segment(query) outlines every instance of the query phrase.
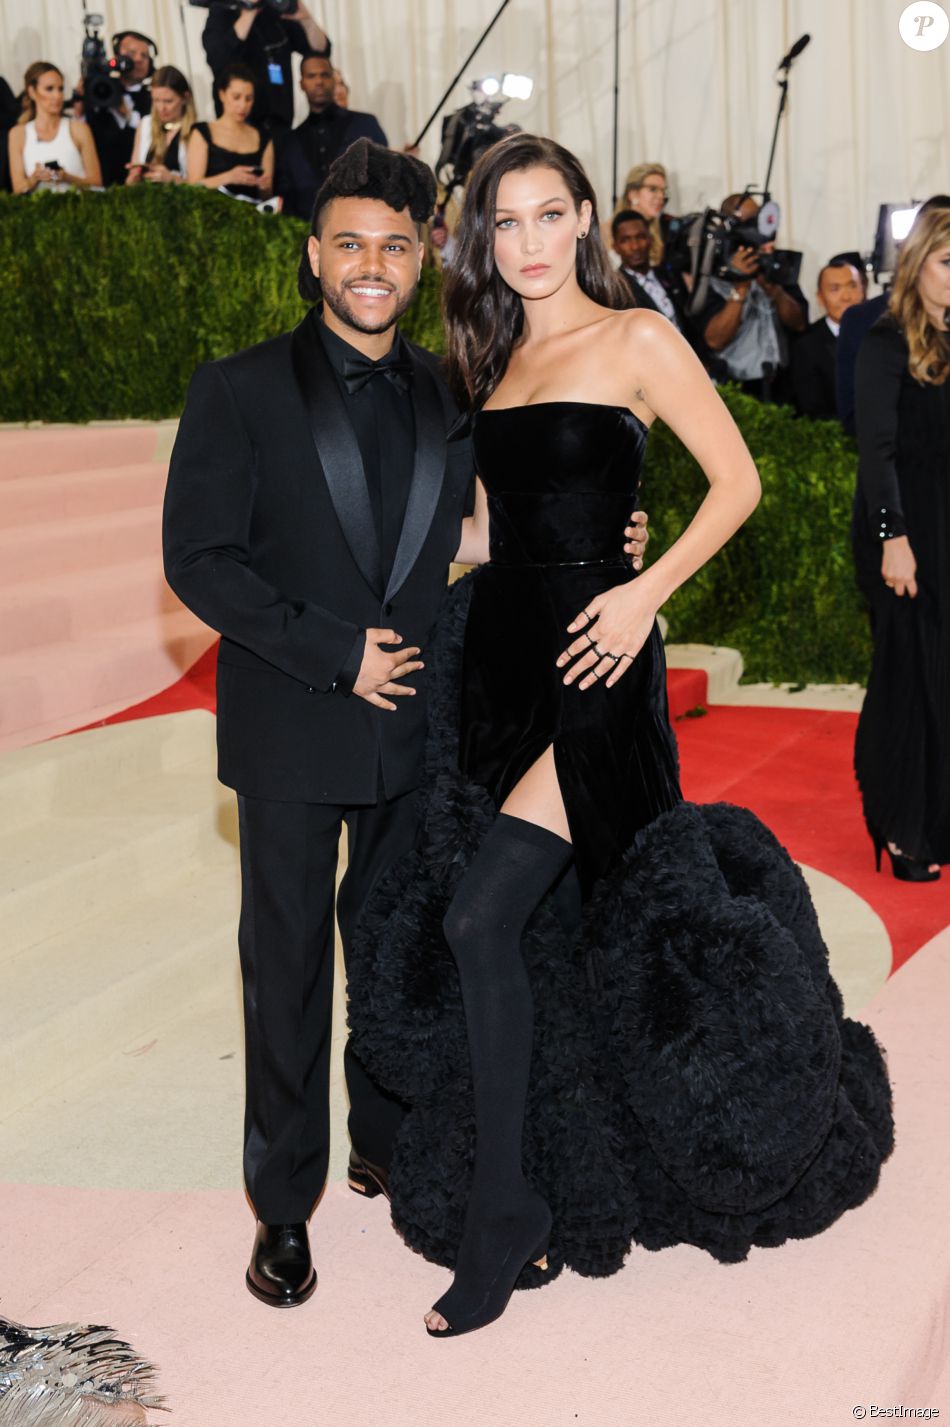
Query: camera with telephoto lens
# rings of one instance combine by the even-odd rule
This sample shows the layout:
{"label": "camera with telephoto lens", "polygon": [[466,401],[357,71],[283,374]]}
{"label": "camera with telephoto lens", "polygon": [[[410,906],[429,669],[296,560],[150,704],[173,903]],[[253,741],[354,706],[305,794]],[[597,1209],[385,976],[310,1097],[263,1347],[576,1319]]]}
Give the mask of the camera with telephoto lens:
{"label": "camera with telephoto lens", "polygon": [[[712,209],[671,219],[664,241],[664,258],[674,270],[691,275],[692,291],[686,311],[691,315],[701,310],[707,300],[710,278],[716,278],[734,283],[746,282],[760,274],[767,282],[785,286],[794,285],[799,279],[802,253],[791,250],[777,249],[771,252],[758,252],[756,268],[751,274],[735,268],[731,261],[741,247],[751,247],[756,249],[773,240],[779,224],[780,208],[767,194],[762,194],[764,202],[754,217],[744,219]],[[750,189],[742,197],[754,196]]]}
{"label": "camera with telephoto lens", "polygon": [[87,111],[97,113],[118,107],[124,96],[122,76],[131,72],[135,63],[129,56],[123,55],[109,58],[100,32],[105,20],[98,14],[89,14],[84,17],[85,35],[82,47],[80,68],[83,80],[83,94],[74,93],[70,98],[70,104],[81,99]]}
{"label": "camera with telephoto lens", "polygon": [[216,9],[225,8],[234,11],[242,10],[269,9],[278,15],[286,15],[296,11],[298,4],[298,0],[188,0],[191,5],[198,8]]}

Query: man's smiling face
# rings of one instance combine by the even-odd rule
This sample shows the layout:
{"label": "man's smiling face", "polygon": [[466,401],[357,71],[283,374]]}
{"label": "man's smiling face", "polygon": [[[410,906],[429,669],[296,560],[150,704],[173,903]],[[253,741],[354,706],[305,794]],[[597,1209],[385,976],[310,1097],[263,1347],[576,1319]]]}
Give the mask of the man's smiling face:
{"label": "man's smiling face", "polygon": [[321,213],[319,235],[309,240],[308,250],[312,270],[319,279],[326,307],[345,325],[365,333],[381,333],[392,327],[413,301],[419,281],[423,251],[416,224],[408,210],[398,212],[379,199],[354,197],[333,199]]}

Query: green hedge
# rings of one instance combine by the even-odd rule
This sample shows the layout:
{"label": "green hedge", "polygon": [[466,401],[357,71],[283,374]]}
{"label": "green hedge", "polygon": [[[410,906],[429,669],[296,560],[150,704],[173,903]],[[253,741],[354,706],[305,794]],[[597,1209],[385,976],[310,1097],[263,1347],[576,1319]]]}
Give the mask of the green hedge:
{"label": "green hedge", "polygon": [[[191,372],[199,361],[224,355],[290,328],[305,311],[296,293],[296,268],[307,226],[295,219],[266,217],[207,190],[142,185],[98,195],[38,194],[28,199],[0,196],[0,326],[9,360],[0,367],[0,421],[83,421],[113,418],[157,419],[178,416]],[[745,527],[666,607],[672,639],[729,644],[742,650],[747,678],[800,681],[864,681],[870,659],[867,621],[854,583],[848,534],[856,461],[855,447],[835,423],[797,420],[787,408],[764,406],[730,386],[721,392],[745,437],[763,479],[763,501]],[[651,432],[642,498],[651,518],[654,559],[687,523],[707,488],[700,469],[668,429],[658,423]],[[442,347],[438,276],[427,269],[417,302],[402,324],[408,336],[437,351]]]}
{"label": "green hedge", "polygon": [[[40,420],[73,422],[126,417],[157,419],[178,416],[191,373],[198,362],[225,355],[295,326],[306,309],[296,291],[296,269],[308,226],[296,219],[260,215],[248,206],[207,190],[144,184],[91,195],[39,193],[28,198],[0,195],[0,330],[16,360],[0,366],[0,421]],[[408,335],[423,340],[439,329],[436,273],[427,271],[417,306],[403,324]]]}
{"label": "green hedge", "polygon": [[[862,600],[855,586],[849,532],[856,473],[856,447],[836,422],[800,419],[787,407],[764,405],[728,384],[719,388],[756,462],[762,482],[762,499],[754,514],[720,552],[672,597],[665,608],[672,640],[725,644],[743,652],[746,680],[809,682],[865,682],[870,660],[868,623]],[[651,430],[641,501],[650,514],[653,558],[684,529],[708,487],[698,464],[665,426],[657,422]]]}

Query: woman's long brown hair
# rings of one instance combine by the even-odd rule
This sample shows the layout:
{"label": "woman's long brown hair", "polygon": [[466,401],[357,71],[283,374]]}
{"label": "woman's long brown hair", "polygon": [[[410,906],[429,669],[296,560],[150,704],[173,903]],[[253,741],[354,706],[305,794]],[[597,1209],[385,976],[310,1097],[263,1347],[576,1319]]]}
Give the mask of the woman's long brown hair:
{"label": "woman's long brown hair", "polygon": [[909,351],[908,372],[921,384],[943,385],[950,373],[950,335],[934,326],[923,304],[918,288],[918,279],[925,260],[936,250],[950,246],[950,198],[940,196],[928,201],[918,213],[901,249],[893,285],[888,296],[888,310],[902,329]]}
{"label": "woman's long brown hair", "polygon": [[600,232],[594,190],[580,163],[571,153],[550,139],[519,133],[505,137],[485,152],[473,168],[455,237],[457,245],[443,289],[443,305],[447,335],[448,378],[454,393],[462,406],[473,410],[483,405],[502,378],[523,327],[524,314],[521,297],[500,277],[494,258],[498,185],[505,174],[537,167],[551,168],[563,178],[577,211],[584,200],[591,202],[592,212],[587,237],[577,242],[576,275],[581,290],[594,301],[616,309],[634,306],[628,287],[610,265]]}
{"label": "woman's long brown hair", "polygon": [[24,76],[24,85],[21,103],[21,113],[18,119],[18,124],[25,124],[35,119],[37,114],[37,106],[35,101],[29,94],[29,89],[36,86],[43,75],[50,72],[56,73],[63,80],[63,74],[56,65],[46,61],[37,61],[30,65]]}

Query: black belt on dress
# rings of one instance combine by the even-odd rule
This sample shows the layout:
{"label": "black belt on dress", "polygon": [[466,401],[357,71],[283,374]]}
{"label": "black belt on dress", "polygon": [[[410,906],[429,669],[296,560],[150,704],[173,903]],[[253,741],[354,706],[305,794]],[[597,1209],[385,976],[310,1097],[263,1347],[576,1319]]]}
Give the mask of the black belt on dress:
{"label": "black belt on dress", "polygon": [[599,559],[568,561],[531,562],[525,561],[510,562],[493,560],[489,562],[499,568],[526,569],[575,568],[610,565],[627,566],[629,562],[626,556],[613,556]]}

